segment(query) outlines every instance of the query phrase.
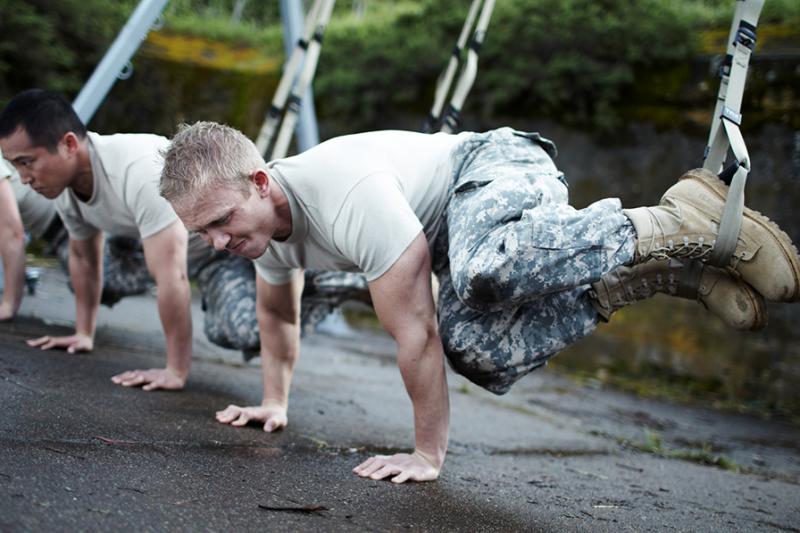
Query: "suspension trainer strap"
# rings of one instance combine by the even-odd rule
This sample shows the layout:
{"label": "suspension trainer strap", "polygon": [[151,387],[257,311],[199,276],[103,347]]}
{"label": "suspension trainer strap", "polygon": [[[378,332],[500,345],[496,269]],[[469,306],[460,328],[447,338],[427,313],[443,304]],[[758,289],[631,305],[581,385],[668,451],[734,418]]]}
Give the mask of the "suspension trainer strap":
{"label": "suspension trainer strap", "polygon": [[463,51],[465,47],[480,6],[483,0],[473,0],[466,19],[456,44],[453,49],[446,67],[437,80],[437,84],[435,92],[434,102],[429,115],[423,127],[424,133],[429,133],[438,129],[442,111],[446,98],[450,91]]}
{"label": "suspension trainer strap", "polygon": [[307,51],[309,43],[313,36],[324,0],[315,0],[306,18],[303,33],[297,41],[289,59],[286,63],[282,75],[268,111],[255,143],[258,151],[269,160],[269,149],[286,108],[290,90],[297,78]]}
{"label": "suspension trainer strap", "polygon": [[[751,169],[748,152],[740,130],[742,118],[741,107],[750,57],[755,47],[757,22],[765,0],[738,0],[729,36],[727,54],[720,71],[720,85],[703,166],[728,181],[730,186],[719,229],[719,234],[709,261],[712,265],[727,266],[737,244],[744,204],[744,191],[747,175]],[[723,172],[723,167],[729,148],[734,156],[734,164]]]}
{"label": "suspension trainer strap", "polygon": [[473,84],[477,74],[478,55],[483,42],[496,0],[485,0],[476,27],[469,45],[466,64],[462,70],[450,101],[443,118],[440,131],[451,133],[456,130],[459,122],[460,112],[464,102]]}
{"label": "suspension trainer strap", "polygon": [[323,0],[312,38],[309,43],[303,68],[292,90],[289,100],[288,108],[273,148],[270,159],[281,158],[286,156],[298,119],[300,105],[304,96],[314,77],[320,53],[323,36],[333,10],[335,0]]}

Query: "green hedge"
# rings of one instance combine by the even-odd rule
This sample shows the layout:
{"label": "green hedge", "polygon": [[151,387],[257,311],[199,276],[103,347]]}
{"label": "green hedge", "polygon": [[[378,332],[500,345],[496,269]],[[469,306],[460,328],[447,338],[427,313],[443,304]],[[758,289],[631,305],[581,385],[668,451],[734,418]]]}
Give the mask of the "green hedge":
{"label": "green hedge", "polygon": [[[630,94],[641,94],[641,76],[687,64],[697,46],[698,29],[729,27],[734,0],[498,0],[481,55],[478,75],[466,109],[487,123],[492,116],[521,114],[554,118],[563,123],[607,129],[616,127],[624,120],[619,108]],[[353,2],[339,2],[327,32],[314,88],[320,117],[345,123],[350,131],[378,127],[387,115],[410,114],[422,116],[430,105],[437,76],[447,61],[469,5],[469,0],[365,0],[366,11],[362,18],[353,13]],[[112,3],[101,0],[0,0],[0,105],[18,90],[37,85],[76,94],[137,2],[133,0]],[[235,0],[172,0],[166,12],[167,29],[259,47],[271,54],[283,54],[277,2],[248,1],[240,21],[230,20]],[[800,24],[800,3],[795,0],[768,0],[761,21]]]}

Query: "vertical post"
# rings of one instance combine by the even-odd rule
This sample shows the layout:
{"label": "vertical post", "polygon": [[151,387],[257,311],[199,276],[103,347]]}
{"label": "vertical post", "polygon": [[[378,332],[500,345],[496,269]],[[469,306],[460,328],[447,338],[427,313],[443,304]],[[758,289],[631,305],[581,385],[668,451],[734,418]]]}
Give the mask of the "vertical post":
{"label": "vertical post", "polygon": [[[287,58],[291,54],[296,42],[302,35],[304,20],[301,0],[281,0],[280,6],[284,37],[284,44]],[[296,130],[296,137],[299,151],[303,151],[319,143],[319,137],[311,88],[309,88],[303,98],[300,109],[298,126]]]}
{"label": "vertical post", "polygon": [[89,122],[117,79],[124,70],[146,36],[154,22],[162,12],[168,0],[141,0],[131,16],[82,89],[73,103],[73,107],[80,118],[85,124]]}

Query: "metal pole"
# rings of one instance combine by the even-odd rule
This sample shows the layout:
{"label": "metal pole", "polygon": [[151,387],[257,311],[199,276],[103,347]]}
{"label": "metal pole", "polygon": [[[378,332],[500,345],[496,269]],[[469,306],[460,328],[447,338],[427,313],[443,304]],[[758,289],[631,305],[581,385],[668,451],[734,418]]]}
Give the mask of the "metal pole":
{"label": "metal pole", "polygon": [[[312,92],[309,87],[302,100],[300,108],[298,125],[296,131],[296,137],[299,151],[303,151],[319,143],[319,137]],[[297,41],[302,35],[304,19],[301,0],[281,0],[280,5],[283,25],[284,41],[286,56],[290,56]]]}
{"label": "metal pole", "polygon": [[131,58],[138,49],[154,22],[162,12],[168,0],[141,0],[137,7],[78,95],[73,104],[73,108],[84,123],[88,124],[115,82],[125,69],[130,69],[129,62]]}

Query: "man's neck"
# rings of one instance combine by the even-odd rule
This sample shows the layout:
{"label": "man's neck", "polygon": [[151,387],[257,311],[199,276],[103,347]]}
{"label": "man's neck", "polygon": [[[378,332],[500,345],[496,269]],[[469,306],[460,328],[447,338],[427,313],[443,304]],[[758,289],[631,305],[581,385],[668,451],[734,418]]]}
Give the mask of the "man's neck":
{"label": "man's neck", "polygon": [[278,227],[274,234],[274,238],[279,241],[284,240],[290,236],[292,232],[292,215],[291,210],[287,196],[278,182],[273,179],[273,189],[271,193],[271,198],[276,216],[279,223]]}
{"label": "man's neck", "polygon": [[76,154],[77,160],[77,173],[70,186],[73,192],[80,200],[86,202],[92,198],[94,190],[94,179],[89,151],[88,138],[82,140],[79,149]]}

